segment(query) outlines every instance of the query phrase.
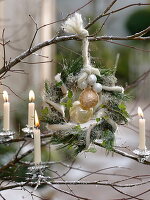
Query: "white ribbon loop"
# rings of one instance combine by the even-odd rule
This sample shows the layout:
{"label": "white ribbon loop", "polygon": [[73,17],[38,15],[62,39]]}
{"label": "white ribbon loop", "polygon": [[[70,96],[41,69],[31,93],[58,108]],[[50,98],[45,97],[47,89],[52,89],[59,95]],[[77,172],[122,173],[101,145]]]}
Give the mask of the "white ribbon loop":
{"label": "white ribbon loop", "polygon": [[84,28],[83,21],[81,15],[82,14],[76,13],[72,16],[73,17],[68,18],[64,24],[62,25],[62,29],[63,28],[65,32],[73,34],[77,34],[82,40],[82,49],[83,65],[84,67],[88,65],[89,66],[91,67],[90,59],[88,51],[89,45],[88,37],[86,36],[90,36],[89,35],[88,31]]}
{"label": "white ribbon loop", "polygon": [[76,34],[81,38],[86,38],[89,34],[87,30],[85,28],[84,30],[83,21],[81,15],[82,14],[76,13],[74,15],[67,19],[63,25],[62,26],[62,27],[66,33]]}

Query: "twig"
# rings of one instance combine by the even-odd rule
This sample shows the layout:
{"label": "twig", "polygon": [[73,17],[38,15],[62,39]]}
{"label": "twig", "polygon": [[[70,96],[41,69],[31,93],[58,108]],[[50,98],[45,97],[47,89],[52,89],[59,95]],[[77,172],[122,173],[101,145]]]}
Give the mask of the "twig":
{"label": "twig", "polygon": [[139,48],[129,45],[122,44],[117,42],[109,41],[105,41],[109,43],[110,43],[121,46],[133,49],[138,51],[149,52],[150,52],[150,50],[147,50]]}
{"label": "twig", "polygon": [[0,197],[4,200],[6,200],[1,193],[0,192]]}
{"label": "twig", "polygon": [[[103,14],[100,15],[95,18],[92,22],[88,23],[85,27],[85,29],[87,29],[91,26],[103,16],[108,12],[117,1],[118,0],[113,0],[109,6],[104,10]],[[110,12],[110,14],[111,14],[111,13]]]}
{"label": "twig", "polygon": [[[58,191],[66,194],[70,196],[72,196],[79,199],[86,200],[93,200],[88,198],[87,198],[79,196],[78,196],[67,191],[63,190],[59,188],[56,188],[52,183],[45,181],[45,183],[54,189]],[[64,180],[64,182],[65,182],[65,181]]]}
{"label": "twig", "polygon": [[[6,71],[5,67],[7,67],[9,69],[11,68],[22,61],[25,58],[34,53],[40,49],[41,49],[52,44],[55,44],[63,41],[74,40],[79,40],[80,42],[81,38],[80,40],[77,36],[73,35],[70,35],[72,36],[66,36],[54,37],[53,39],[49,40],[46,41],[37,45],[30,49],[28,49],[20,55],[15,58],[9,62],[6,66],[1,68],[0,70],[0,74],[6,73]],[[126,40],[128,39],[126,38],[130,36],[125,37],[120,37],[106,36],[103,36],[99,37],[89,37],[89,39],[91,42],[98,41],[102,41],[102,40],[113,43],[119,45],[120,45],[131,48],[138,50],[141,50],[146,52],[150,52],[150,51],[138,48],[131,46],[129,46],[117,43],[110,41],[106,41],[109,40]],[[145,37],[144,39],[143,37],[135,38],[133,37],[129,39],[132,40],[150,40],[150,37]]]}
{"label": "twig", "polygon": [[26,100],[23,99],[12,90],[9,86],[2,83],[0,83],[0,85],[2,85],[8,88],[15,96],[24,101]]}
{"label": "twig", "polygon": [[135,196],[127,194],[128,193],[123,192],[115,187],[115,186],[112,185],[111,187],[118,192],[122,194],[131,198],[132,199],[143,200],[143,199],[135,197]]}
{"label": "twig", "polygon": [[35,39],[39,29],[37,24],[33,17],[34,16],[29,15],[30,19],[31,18],[35,25],[36,29],[35,33],[34,34],[30,45],[29,50],[32,48],[33,43]]}
{"label": "twig", "polygon": [[[30,149],[24,153],[20,155],[16,156],[18,157],[14,156],[16,157],[10,161],[6,164],[4,165],[0,168],[0,172],[4,172],[2,171],[4,170],[11,167],[12,166],[13,166],[25,157],[34,151],[34,148],[32,148]],[[49,141],[45,142],[42,142],[42,146],[44,146],[50,143],[49,142]]]}
{"label": "twig", "polygon": [[68,17],[74,14],[74,13],[79,11],[84,8],[92,2],[95,0],[91,0],[89,1],[85,4],[79,8],[70,13],[65,17],[63,19],[59,20],[49,23],[46,24],[41,26],[40,28],[39,26],[39,30],[47,26],[52,25],[59,22],[63,22],[63,21],[67,20]]}
{"label": "twig", "polygon": [[21,61],[21,63],[28,64],[44,64],[53,62],[53,58],[52,60],[46,61],[32,62]]}
{"label": "twig", "polygon": [[117,70],[119,60],[120,56],[120,54],[118,52],[117,54],[114,67],[114,76]]}
{"label": "twig", "polygon": [[99,29],[93,34],[89,36],[93,37],[95,36],[98,35],[98,32],[99,34],[106,23],[108,19],[110,16],[109,14],[106,19],[104,21],[100,28],[101,29]]}
{"label": "twig", "polygon": [[[137,157],[136,157],[132,155],[122,151],[114,148],[112,151],[122,156],[129,158],[138,162],[139,162]],[[95,142],[94,143],[94,144],[103,148],[104,148],[101,143]],[[150,162],[148,161],[143,161],[145,162],[140,164],[150,165]]]}
{"label": "twig", "polygon": [[142,81],[146,79],[150,73],[150,70],[149,70],[145,72],[134,81],[129,85],[125,87],[125,90],[131,89],[132,87],[132,89],[136,87],[138,86],[136,85],[139,85]]}
{"label": "twig", "polygon": [[120,8],[106,13],[106,11],[104,14],[104,12],[95,18],[92,22],[88,23],[85,27],[87,29],[91,26],[101,18],[107,16],[111,14],[113,14],[128,8],[130,7],[139,6],[146,6],[150,5],[150,3],[133,3],[135,4],[130,4],[126,6]]}

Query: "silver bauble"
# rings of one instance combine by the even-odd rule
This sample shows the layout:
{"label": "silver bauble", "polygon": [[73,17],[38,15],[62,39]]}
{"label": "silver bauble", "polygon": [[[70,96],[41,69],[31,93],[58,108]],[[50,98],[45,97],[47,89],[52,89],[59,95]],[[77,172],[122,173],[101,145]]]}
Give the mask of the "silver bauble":
{"label": "silver bauble", "polygon": [[95,83],[93,86],[93,90],[98,93],[100,93],[102,90],[102,85],[99,83]]}
{"label": "silver bauble", "polygon": [[90,85],[94,85],[96,83],[97,79],[97,78],[94,74],[90,74],[87,78],[87,83]]}

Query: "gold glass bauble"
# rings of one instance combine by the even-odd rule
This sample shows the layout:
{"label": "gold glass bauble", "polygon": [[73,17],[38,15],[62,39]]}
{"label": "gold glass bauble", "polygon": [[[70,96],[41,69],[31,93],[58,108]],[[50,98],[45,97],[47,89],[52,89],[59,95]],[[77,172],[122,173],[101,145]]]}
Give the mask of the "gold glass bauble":
{"label": "gold glass bauble", "polygon": [[69,113],[70,111],[70,119],[72,122],[81,123],[81,124],[84,123],[88,122],[91,118],[93,115],[93,109],[91,108],[88,110],[83,110],[80,105],[79,103],[78,105],[74,105],[71,107]]}
{"label": "gold glass bauble", "polygon": [[89,88],[84,89],[82,93],[80,94],[79,99],[81,106],[83,109],[87,110],[94,107],[95,106],[96,106],[99,100],[99,96],[98,95],[92,88],[88,87]]}

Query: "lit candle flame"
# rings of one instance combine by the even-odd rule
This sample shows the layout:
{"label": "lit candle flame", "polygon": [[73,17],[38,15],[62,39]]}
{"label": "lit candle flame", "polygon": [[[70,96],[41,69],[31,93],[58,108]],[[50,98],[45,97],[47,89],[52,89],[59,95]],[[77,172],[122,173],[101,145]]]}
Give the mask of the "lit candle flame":
{"label": "lit candle flame", "polygon": [[37,113],[36,109],[35,111],[35,127],[39,127],[40,125]]}
{"label": "lit candle flame", "polygon": [[141,108],[142,107],[138,107],[138,113],[139,117],[143,118],[144,114],[143,116],[143,112]]}
{"label": "lit candle flame", "polygon": [[3,98],[5,102],[8,102],[8,95],[7,91],[3,91]]}
{"label": "lit candle flame", "polygon": [[32,102],[35,100],[35,95],[33,91],[34,90],[30,90],[29,95],[29,101]]}

